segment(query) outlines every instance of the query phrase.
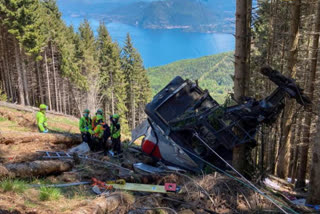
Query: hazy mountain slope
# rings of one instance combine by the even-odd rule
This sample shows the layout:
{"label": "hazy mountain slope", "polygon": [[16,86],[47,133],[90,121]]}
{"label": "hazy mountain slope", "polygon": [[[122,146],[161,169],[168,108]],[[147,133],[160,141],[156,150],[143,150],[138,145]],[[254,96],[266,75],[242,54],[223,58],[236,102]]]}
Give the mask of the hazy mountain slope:
{"label": "hazy mountain slope", "polygon": [[226,1],[229,3],[216,6],[215,1],[184,0],[159,0],[161,1],[144,2],[146,1],[137,2],[120,7],[110,12],[106,16],[109,21],[115,21],[150,29],[184,29],[185,31],[196,32],[207,32],[220,31],[229,32],[233,31],[233,26],[230,20],[233,20],[235,8],[234,0]]}
{"label": "hazy mountain slope", "polygon": [[222,103],[224,99],[228,92],[232,91],[233,86],[233,82],[231,76],[234,72],[233,61],[232,63],[233,52],[226,52],[228,53],[223,53],[199,58],[195,59],[191,59],[178,61],[164,66],[155,67],[148,69],[148,74],[151,84],[154,95],[159,91],[167,84],[176,76],[180,76],[186,79],[190,79],[194,80],[199,79],[199,83],[201,87],[208,89],[210,93],[218,102]]}

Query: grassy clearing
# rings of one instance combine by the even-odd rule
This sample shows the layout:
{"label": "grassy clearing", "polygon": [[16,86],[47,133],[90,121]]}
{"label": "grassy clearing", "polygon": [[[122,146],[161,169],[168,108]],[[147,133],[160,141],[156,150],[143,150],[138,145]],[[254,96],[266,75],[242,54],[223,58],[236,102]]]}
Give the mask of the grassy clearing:
{"label": "grassy clearing", "polygon": [[31,129],[27,127],[20,126],[17,122],[8,120],[8,118],[4,117],[0,117],[0,131],[19,131],[26,132],[31,131]]}
{"label": "grassy clearing", "polygon": [[59,128],[55,127],[50,127],[47,129],[49,129],[56,132],[62,132],[62,133],[67,131],[64,129]]}
{"label": "grassy clearing", "polygon": [[5,192],[9,192],[9,191],[18,193],[22,193],[26,191],[28,188],[28,187],[25,181],[20,180],[16,179],[12,180],[13,179],[6,179],[0,182],[0,188]]}
{"label": "grassy clearing", "polygon": [[57,200],[61,198],[61,193],[60,189],[48,187],[41,187],[40,190],[39,196],[39,200],[42,201]]}
{"label": "grassy clearing", "polygon": [[7,118],[1,117],[0,118],[0,122],[7,121]]}
{"label": "grassy clearing", "polygon": [[67,124],[69,125],[78,127],[78,122],[79,124],[78,120],[75,120],[70,118],[55,116],[51,117],[50,116],[50,120],[53,122]]}

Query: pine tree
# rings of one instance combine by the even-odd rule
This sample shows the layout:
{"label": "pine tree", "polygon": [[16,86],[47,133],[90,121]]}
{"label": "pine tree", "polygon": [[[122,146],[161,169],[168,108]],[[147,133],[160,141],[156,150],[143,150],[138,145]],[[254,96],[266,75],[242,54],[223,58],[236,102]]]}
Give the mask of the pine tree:
{"label": "pine tree", "polygon": [[99,97],[100,87],[101,85],[99,79],[99,73],[98,58],[95,38],[92,30],[88,21],[89,20],[84,20],[84,22],[80,24],[79,29],[79,40],[77,45],[78,51],[77,49],[78,64],[81,71],[86,77],[87,81],[86,102],[87,100],[88,107],[93,113],[100,106]]}
{"label": "pine tree", "polygon": [[126,105],[128,109],[128,115],[130,128],[134,130],[136,126],[139,121],[141,122],[141,104],[144,105],[148,99],[151,93],[150,91],[150,84],[146,74],[146,70],[145,69],[140,55],[137,51],[133,46],[130,35],[127,33],[126,41],[124,46],[122,50],[121,58],[122,66],[127,84],[126,90],[127,94],[127,98]]}
{"label": "pine tree", "polygon": [[122,129],[126,132],[128,129],[126,114],[127,110],[125,103],[126,98],[125,87],[126,89],[126,84],[123,72],[121,69],[120,55],[120,51],[118,45],[112,42],[112,40],[104,23],[101,21],[98,31],[98,37],[97,42],[99,57],[100,72],[101,92],[103,96],[104,104],[106,113],[111,115],[116,113],[120,115],[121,117],[120,121],[122,125]]}

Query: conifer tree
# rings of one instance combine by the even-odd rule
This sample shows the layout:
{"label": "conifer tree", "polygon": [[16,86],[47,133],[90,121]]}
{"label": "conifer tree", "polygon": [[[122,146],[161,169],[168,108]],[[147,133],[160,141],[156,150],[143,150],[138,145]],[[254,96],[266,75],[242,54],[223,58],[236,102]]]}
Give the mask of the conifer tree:
{"label": "conifer tree", "polygon": [[99,71],[96,48],[96,43],[94,35],[89,23],[88,20],[84,20],[84,22],[80,24],[79,29],[79,38],[80,38],[78,46],[78,51],[79,67],[82,73],[86,76],[87,82],[88,87],[86,93],[86,97],[88,108],[94,113],[100,104],[99,101],[99,93],[101,85],[99,79]]}
{"label": "conifer tree", "polygon": [[106,113],[111,115],[116,113],[121,116],[121,122],[123,130],[128,130],[126,116],[127,109],[124,103],[126,99],[125,88],[126,84],[125,80],[121,66],[119,49],[117,44],[113,43],[105,24],[101,21],[98,31],[98,37],[97,42],[99,58],[100,72],[101,93],[103,97],[104,105],[107,112]]}
{"label": "conifer tree", "polygon": [[[126,41],[124,47],[123,47],[121,56],[122,68],[124,72],[125,78],[128,84],[126,88],[127,95],[127,99],[126,103],[128,110],[129,126],[130,124],[131,130],[135,128],[138,121],[137,114],[139,111],[138,107],[140,103],[146,100],[145,97],[151,95],[148,93],[146,88],[149,88],[149,81],[146,75],[146,71],[143,66],[143,63],[141,57],[137,51],[133,46],[130,35],[127,33]],[[141,93],[144,93],[143,89],[142,85],[146,86],[145,90],[147,95]]]}

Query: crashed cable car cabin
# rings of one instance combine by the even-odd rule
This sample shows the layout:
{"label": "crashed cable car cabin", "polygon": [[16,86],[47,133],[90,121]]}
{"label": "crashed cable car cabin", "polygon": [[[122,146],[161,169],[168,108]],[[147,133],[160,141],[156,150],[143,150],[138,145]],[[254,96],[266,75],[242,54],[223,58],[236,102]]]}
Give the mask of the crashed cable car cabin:
{"label": "crashed cable car cabin", "polygon": [[227,107],[219,105],[209,94],[207,90],[203,90],[195,83],[189,80],[185,80],[178,76],[171,81],[165,88],[160,91],[146,107],[145,111],[148,117],[147,121],[140,125],[133,133],[132,139],[136,139],[141,136],[145,136],[142,145],[142,151],[167,165],[179,167],[196,173],[203,169],[208,162],[220,167],[225,168],[225,164],[211,151],[211,149],[218,153],[222,158],[231,163],[232,157],[232,149],[239,144],[244,144],[255,145],[255,136],[260,125],[264,123],[269,124],[273,123],[277,118],[285,105],[285,98],[288,97],[295,100],[300,104],[304,106],[311,103],[309,99],[303,94],[303,90],[297,85],[293,79],[285,77],[279,72],[269,67],[263,67],[260,72],[267,77],[278,86],[271,95],[261,100],[245,97],[241,103]]}

